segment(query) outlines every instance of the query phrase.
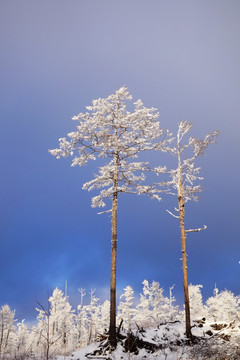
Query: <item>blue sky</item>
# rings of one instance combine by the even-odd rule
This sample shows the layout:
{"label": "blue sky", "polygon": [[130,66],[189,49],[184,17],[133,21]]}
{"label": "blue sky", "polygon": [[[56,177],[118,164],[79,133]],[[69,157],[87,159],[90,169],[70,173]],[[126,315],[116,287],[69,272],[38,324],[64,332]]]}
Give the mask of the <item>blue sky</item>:
{"label": "blue sky", "polygon": [[[0,187],[0,304],[7,303],[16,310],[18,318],[34,319],[36,300],[43,302],[56,285],[63,289],[66,279],[73,304],[81,300],[76,288],[96,288],[96,295],[103,299],[107,298],[109,284],[111,224],[108,215],[97,216],[97,210],[91,208],[91,194],[81,189],[83,182],[91,179],[97,165],[93,162],[82,168],[70,168],[70,160],[57,160],[48,153],[48,149],[56,147],[59,138],[64,136],[76,126],[71,117],[83,111],[92,99],[108,96],[123,85],[127,86],[136,101],[140,97],[146,106],[159,108],[162,127],[175,130],[181,118],[194,123],[192,135],[199,137],[218,128],[220,132],[218,143],[211,146],[199,161],[204,178],[203,187],[208,190],[201,194],[199,202],[187,205],[186,215],[188,227],[207,225],[206,231],[188,236],[189,282],[203,285],[204,298],[211,296],[215,283],[221,290],[226,288],[239,295],[240,267],[239,217],[240,151],[239,147],[240,81],[240,22],[240,1],[167,1],[53,0],[49,1],[13,0],[2,0],[0,5],[1,51],[0,110],[1,114],[0,151],[1,170]],[[158,203],[143,197],[125,196],[119,199],[118,290],[129,284],[139,293],[143,279],[159,281],[168,295],[168,288],[175,283],[175,295],[180,305],[183,301],[179,224],[164,210],[175,205],[173,200]],[[161,162],[159,155],[152,155],[155,162]]]}

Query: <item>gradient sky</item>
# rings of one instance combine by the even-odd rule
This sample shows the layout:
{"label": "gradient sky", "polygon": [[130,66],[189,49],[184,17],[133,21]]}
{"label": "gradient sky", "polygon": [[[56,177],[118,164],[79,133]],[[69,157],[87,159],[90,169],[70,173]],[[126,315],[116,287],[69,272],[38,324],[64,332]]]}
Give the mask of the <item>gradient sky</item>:
{"label": "gradient sky", "polygon": [[[71,117],[85,110],[85,106],[90,105],[92,99],[108,96],[123,85],[127,86],[136,101],[140,97],[146,106],[159,108],[162,127],[175,130],[181,118],[194,123],[192,135],[199,137],[218,128],[220,132],[218,143],[209,147],[199,162],[203,170],[205,192],[201,193],[199,202],[190,204],[186,208],[186,227],[208,226],[206,231],[188,235],[189,282],[203,285],[203,298],[209,298],[216,283],[220,290],[229,289],[236,294],[240,293],[239,189],[240,179],[239,117],[240,109],[240,2],[236,0],[189,1],[135,0],[70,0],[0,0],[0,36],[1,102],[0,161],[1,165],[0,190],[0,305],[7,303],[16,310],[17,318],[30,320],[35,317],[36,300],[44,303],[47,296],[57,286],[63,289],[66,279],[71,303],[76,304],[81,300],[77,288],[96,288],[96,295],[105,300],[108,296],[110,264],[110,245],[111,227],[109,215],[97,215],[98,209],[91,209],[91,194],[81,189],[83,182],[91,179],[98,163],[94,162],[82,168],[71,168],[69,159],[56,160],[47,150],[56,147],[59,139],[76,127]],[[138,294],[141,289],[141,282],[145,279],[158,281],[168,294],[168,288],[175,283],[175,295],[179,304],[183,303],[180,239],[178,221],[166,213],[165,208],[172,209],[176,204],[173,199],[159,203],[146,198],[122,195],[119,204],[118,291],[130,284]],[[161,165],[161,154],[155,154],[153,160]]]}

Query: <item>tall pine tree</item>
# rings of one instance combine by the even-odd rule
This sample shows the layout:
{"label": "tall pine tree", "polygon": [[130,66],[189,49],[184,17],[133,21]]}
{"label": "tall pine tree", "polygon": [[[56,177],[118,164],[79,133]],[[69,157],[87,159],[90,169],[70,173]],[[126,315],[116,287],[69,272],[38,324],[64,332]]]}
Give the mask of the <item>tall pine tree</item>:
{"label": "tall pine tree", "polygon": [[[91,190],[94,189],[102,189],[99,194],[92,199],[92,207],[103,207],[106,205],[105,200],[110,198],[111,204],[111,211],[112,218],[111,263],[110,300],[110,316],[109,339],[112,347],[116,347],[116,270],[117,248],[117,225],[118,197],[120,193],[151,193],[151,187],[147,186],[141,186],[141,182],[145,179],[143,172],[148,168],[148,164],[144,162],[130,161],[138,157],[139,152],[154,149],[165,151],[168,143],[168,136],[161,141],[155,142],[154,140],[159,138],[164,134],[157,119],[159,114],[155,108],[148,108],[144,107],[141,99],[134,103],[134,110],[131,112],[127,111],[126,102],[132,100],[132,96],[129,93],[126,87],[122,87],[113,94],[105,98],[101,98],[92,101],[92,106],[87,106],[87,113],[81,113],[72,118],[77,122],[77,130],[68,134],[69,139],[63,138],[59,139],[59,148],[50,150],[50,153],[58,158],[62,157],[73,156],[72,166],[81,166],[87,163],[90,159],[95,161],[97,157],[108,159],[108,162],[100,167],[98,175],[92,180],[83,185],[83,189]],[[158,197],[158,195],[152,193],[152,197]]]}

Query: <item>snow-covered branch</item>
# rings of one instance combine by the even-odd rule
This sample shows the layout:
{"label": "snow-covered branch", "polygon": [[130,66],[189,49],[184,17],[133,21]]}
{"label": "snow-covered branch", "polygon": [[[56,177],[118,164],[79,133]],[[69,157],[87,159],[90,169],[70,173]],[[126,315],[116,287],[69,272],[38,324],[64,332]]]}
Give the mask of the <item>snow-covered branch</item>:
{"label": "snow-covered branch", "polygon": [[96,213],[99,215],[112,212],[112,209],[109,209],[109,210]]}
{"label": "snow-covered branch", "polygon": [[174,214],[168,210],[166,210],[169,214],[175,218],[179,218],[179,216]]}
{"label": "snow-covered branch", "polygon": [[192,229],[185,230],[186,233],[193,232],[197,232],[207,229],[207,227],[205,224],[202,228]]}

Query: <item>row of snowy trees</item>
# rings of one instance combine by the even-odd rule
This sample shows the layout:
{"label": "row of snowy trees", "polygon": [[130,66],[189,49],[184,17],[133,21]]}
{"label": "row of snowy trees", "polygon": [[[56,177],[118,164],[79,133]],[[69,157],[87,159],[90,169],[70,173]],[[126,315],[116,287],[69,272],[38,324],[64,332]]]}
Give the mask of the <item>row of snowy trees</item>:
{"label": "row of snowy trees", "polygon": [[[59,138],[59,148],[50,150],[50,153],[58,158],[72,156],[72,166],[83,166],[90,160],[95,160],[99,158],[105,158],[106,163],[99,168],[99,172],[94,179],[84,184],[82,188],[88,190],[101,189],[98,195],[92,198],[92,207],[102,207],[106,206],[106,200],[110,201],[110,209],[103,212],[111,212],[112,220],[111,255],[110,304],[109,340],[112,347],[116,347],[116,270],[117,248],[117,224],[118,202],[120,193],[147,194],[156,199],[161,200],[159,195],[164,194],[177,195],[178,201],[175,214],[168,212],[180,220],[183,280],[186,327],[186,336],[191,337],[190,307],[189,302],[186,237],[186,233],[205,229],[205,226],[197,229],[185,229],[185,205],[188,200],[196,200],[201,187],[194,182],[202,179],[199,175],[200,168],[195,166],[195,159],[202,154],[207,146],[215,141],[218,131],[208,134],[201,140],[191,137],[184,139],[191,129],[193,125],[185,121],[179,123],[177,134],[175,137],[167,130],[162,129],[158,120],[159,114],[156,108],[146,108],[140,100],[136,101],[132,112],[127,111],[127,104],[132,98],[126,87],[122,87],[113,94],[105,98],[101,98],[92,101],[92,106],[86,106],[86,112],[73,117],[77,124],[76,130],[68,134],[68,138]],[[154,168],[149,162],[140,162],[135,160],[140,154],[149,151],[159,151],[159,154],[168,152],[176,157],[176,167],[172,169],[162,164]],[[156,181],[150,183],[146,178],[146,174],[150,172],[156,174]]]}
{"label": "row of snowy trees", "polygon": [[[47,308],[38,303],[36,324],[29,329],[24,322],[17,323],[14,311],[7,305],[2,306],[0,310],[0,359],[49,359],[58,354],[64,355],[87,345],[97,339],[99,335],[104,333],[108,327],[109,321],[109,312],[110,304],[108,300],[101,304],[92,289],[90,293],[90,299],[89,304],[85,304],[84,297],[86,293],[85,289],[80,289],[81,299],[76,311],[72,307],[69,302],[69,298],[57,287],[49,298]],[[173,287],[169,289],[169,296],[163,295],[164,291],[156,281],[150,283],[144,279],[142,292],[138,298],[134,298],[134,290],[128,285],[120,297],[117,313],[117,326],[121,325],[124,330],[128,332],[134,329],[156,327],[165,322],[169,322],[183,319],[184,314],[175,303],[175,299],[172,293]],[[194,320],[200,319],[204,317],[213,322],[230,322],[238,318],[240,314],[240,296],[236,296],[231,292],[226,290],[219,292],[217,288],[214,289],[214,295],[207,300],[204,305],[201,292],[202,285],[189,285],[191,312]]]}

